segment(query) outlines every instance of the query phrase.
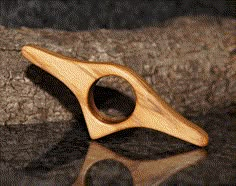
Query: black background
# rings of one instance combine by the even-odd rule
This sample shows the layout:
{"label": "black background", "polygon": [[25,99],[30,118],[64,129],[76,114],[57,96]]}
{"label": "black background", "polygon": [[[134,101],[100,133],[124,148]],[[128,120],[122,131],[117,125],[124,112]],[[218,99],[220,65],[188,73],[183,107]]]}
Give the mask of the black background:
{"label": "black background", "polygon": [[69,0],[10,0],[0,1],[0,25],[3,25],[7,27],[18,27],[22,26],[34,28],[51,28],[72,31],[98,29],[102,28],[107,29],[129,29],[152,26],[156,26],[161,24],[166,20],[181,16],[198,15],[210,15],[218,17],[221,16],[233,17],[235,12],[235,3],[231,0],[213,0],[215,1],[207,0]]}

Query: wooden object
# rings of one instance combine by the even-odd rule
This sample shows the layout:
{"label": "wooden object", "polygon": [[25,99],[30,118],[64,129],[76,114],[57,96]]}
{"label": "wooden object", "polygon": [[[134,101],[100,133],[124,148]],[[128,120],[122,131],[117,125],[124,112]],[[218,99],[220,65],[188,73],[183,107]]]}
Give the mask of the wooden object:
{"label": "wooden object", "polygon": [[205,150],[201,149],[196,150],[184,153],[161,159],[155,160],[131,160],[117,154],[102,146],[95,142],[93,142],[90,146],[83,165],[78,177],[73,186],[81,186],[86,185],[85,178],[88,171],[94,164],[100,161],[105,160],[114,160],[119,162],[126,166],[130,172],[132,176],[134,185],[153,185],[160,184],[171,176],[179,171],[197,163],[199,161],[203,159],[207,155]]}
{"label": "wooden object", "polygon": [[[20,52],[22,47],[28,43],[32,43],[66,55],[87,61],[111,61],[128,67],[132,69],[146,80],[151,87],[168,103],[176,110],[185,116],[190,118],[211,113],[213,114],[220,114],[235,113],[236,99],[236,70],[235,35],[235,19],[223,17],[216,18],[204,15],[204,16],[188,17],[177,17],[165,22],[165,26],[135,29],[136,30],[99,30],[75,32],[68,32],[49,29],[39,29],[21,28],[13,29],[0,26],[0,125],[31,124],[35,123],[56,122],[76,120],[80,118],[82,113],[75,96],[70,92],[68,88],[44,71],[30,64],[22,57]],[[57,84],[57,89],[51,87],[52,84]],[[204,127],[204,122],[200,125]]]}
{"label": "wooden object", "polygon": [[[54,76],[63,82],[76,96],[82,106],[82,109],[89,132],[92,139],[96,139],[115,132],[128,128],[141,127],[149,128],[163,132],[183,140],[199,146],[206,146],[208,143],[208,135],[199,127],[186,119],[176,112],[161,99],[148,85],[144,80],[133,71],[123,66],[115,64],[109,63],[84,62],[74,59],[66,57],[39,47],[37,46],[29,45],[22,48],[22,54],[29,60],[36,65]],[[95,82],[101,78],[102,77],[112,75],[119,76],[125,79],[133,86],[138,87],[134,90],[136,97],[136,106],[131,116],[121,121],[116,121],[103,116],[97,109],[93,99],[93,92],[92,88]]]}

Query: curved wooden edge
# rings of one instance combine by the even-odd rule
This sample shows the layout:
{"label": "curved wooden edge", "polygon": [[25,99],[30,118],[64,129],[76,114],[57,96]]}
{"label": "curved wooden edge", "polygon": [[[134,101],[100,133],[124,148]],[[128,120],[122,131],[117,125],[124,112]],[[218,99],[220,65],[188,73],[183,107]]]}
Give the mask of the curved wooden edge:
{"label": "curved wooden edge", "polygon": [[134,110],[130,117],[129,116],[126,120],[116,124],[110,125],[109,123],[105,123],[92,114],[93,113],[89,107],[84,109],[84,113],[92,117],[85,118],[87,123],[89,124],[88,127],[90,134],[93,139],[96,139],[120,130],[137,127],[142,127],[149,128],[160,131],[175,137],[199,146],[206,146],[208,143],[208,136],[205,131],[195,124],[189,121],[175,111],[153,91],[145,81],[131,70],[126,68],[127,67],[112,65],[103,65],[99,69],[103,75],[111,74],[113,75],[120,76],[125,79],[133,86],[136,97],[136,105]]}
{"label": "curved wooden edge", "polygon": [[[144,80],[132,70],[120,65],[108,63],[84,62],[71,58],[66,57],[39,47],[31,45],[27,45],[22,48],[22,54],[33,63],[51,74],[60,80],[71,89],[79,101],[82,107],[82,109],[91,138],[96,139],[121,130],[129,128],[142,127],[154,129],[199,146],[206,146],[208,143],[208,135],[204,130],[186,119],[176,112],[156,94]],[[97,116],[93,109],[91,109],[91,104],[89,94],[90,89],[95,81],[100,78],[109,75],[119,76],[127,80],[133,88],[136,96],[136,105],[134,110],[130,117],[119,123],[111,125],[111,123],[105,121]]]}
{"label": "curved wooden edge", "polygon": [[206,151],[202,149],[195,150],[188,152],[179,154],[166,158],[155,160],[132,160],[115,153],[112,151],[95,142],[91,143],[83,165],[81,169],[78,177],[73,186],[79,186],[86,185],[85,180],[86,175],[89,169],[97,162],[110,159],[117,161],[121,163],[128,168],[131,174],[133,179],[134,185],[144,184],[155,181],[155,184],[159,184],[174,174],[190,166],[195,164],[199,161],[206,157],[207,155]]}

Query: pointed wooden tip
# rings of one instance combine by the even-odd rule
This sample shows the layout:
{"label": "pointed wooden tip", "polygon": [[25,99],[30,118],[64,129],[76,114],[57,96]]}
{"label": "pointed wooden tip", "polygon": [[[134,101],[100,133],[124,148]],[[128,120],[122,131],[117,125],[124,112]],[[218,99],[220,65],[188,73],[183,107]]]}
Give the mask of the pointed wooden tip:
{"label": "pointed wooden tip", "polygon": [[[157,95],[155,91],[138,75],[132,70],[122,66],[105,63],[97,63],[93,62],[89,63],[79,61],[33,45],[27,45],[22,48],[22,54],[33,63],[51,74],[60,80],[72,90],[81,104],[83,112],[89,131],[91,138],[96,139],[121,130],[137,127],[142,127],[154,129],[191,143],[195,145],[203,147],[208,145],[208,136],[205,131],[193,123],[183,117],[175,111]],[[129,82],[134,89],[136,96],[136,104],[135,109],[131,115],[125,120],[115,124],[113,124],[101,115],[99,115],[90,100],[90,91],[95,82],[100,78],[108,75],[112,75],[124,78]]]}

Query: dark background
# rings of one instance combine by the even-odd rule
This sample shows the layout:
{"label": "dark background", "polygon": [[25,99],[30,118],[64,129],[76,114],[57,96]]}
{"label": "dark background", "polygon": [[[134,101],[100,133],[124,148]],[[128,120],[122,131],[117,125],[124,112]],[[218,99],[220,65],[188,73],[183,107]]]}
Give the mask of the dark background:
{"label": "dark background", "polygon": [[[73,0],[69,1],[31,0],[6,0],[0,2],[0,25],[4,25],[7,27],[17,27],[24,26],[34,28],[51,28],[63,30],[73,31],[97,29],[103,28],[108,29],[130,29],[144,27],[161,25],[169,20],[180,16],[199,15],[210,15],[216,17],[234,17],[234,5],[233,0],[229,1],[217,0],[148,0],[116,0],[89,0],[77,1]],[[84,161],[90,140],[86,129],[81,127],[81,123],[85,121],[79,121],[69,130],[70,123],[53,124],[25,125],[0,126],[0,134],[2,140],[0,146],[6,160],[0,162],[1,168],[5,166],[0,177],[0,185],[15,185],[21,182],[35,184],[40,185],[47,183],[56,183],[53,185],[64,185],[70,181],[74,181]],[[217,115],[209,114],[205,116],[200,116],[190,119],[197,123],[203,123],[210,136],[210,145],[206,148],[208,155],[206,159],[199,164],[186,169],[171,177],[166,183],[167,185],[182,184],[187,185],[191,184],[202,185],[211,183],[216,185],[225,184],[235,184],[235,169],[232,163],[235,159],[235,121],[225,114]],[[191,150],[192,146],[186,144],[182,141],[174,139],[167,135],[146,129],[135,129],[131,131],[123,131],[101,139],[97,141],[117,153],[130,158],[144,159],[159,158],[160,155],[173,155],[172,153],[181,149]],[[103,168],[108,171],[111,179],[120,181],[127,172],[113,179],[115,173],[122,173],[119,164],[114,166],[113,161],[104,165],[97,165],[88,171],[88,175],[91,180],[104,181],[107,175],[102,177],[100,174],[105,172]],[[23,171],[20,169],[16,171],[16,167],[23,167],[27,164]],[[62,138],[63,131],[70,130]],[[7,171],[10,167],[15,167],[14,171]],[[40,176],[41,170],[46,170]]]}
{"label": "dark background", "polygon": [[3,25],[7,27],[18,27],[22,26],[34,28],[45,28],[43,27],[72,31],[96,29],[104,28],[105,29],[130,29],[151,26],[157,26],[164,23],[166,20],[181,16],[196,15],[211,15],[217,17],[222,16],[233,17],[235,13],[235,3],[231,0],[149,0],[69,0],[10,0],[0,1],[0,25]]}

